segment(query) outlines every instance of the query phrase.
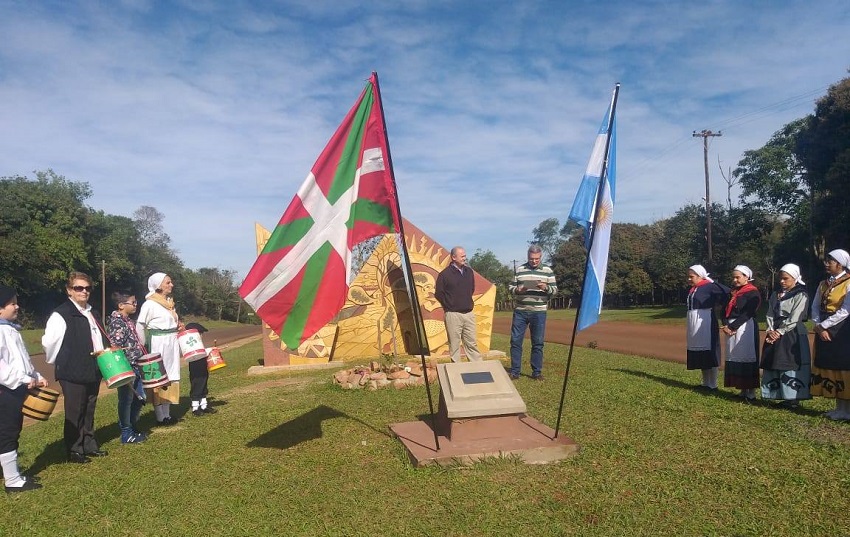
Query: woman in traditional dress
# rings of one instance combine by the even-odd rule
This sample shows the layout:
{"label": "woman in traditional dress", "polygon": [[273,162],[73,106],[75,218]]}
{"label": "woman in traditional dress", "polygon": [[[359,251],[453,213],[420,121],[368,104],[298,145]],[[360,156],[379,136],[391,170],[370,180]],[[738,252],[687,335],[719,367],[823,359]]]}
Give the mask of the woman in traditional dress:
{"label": "woman in traditional dress", "polygon": [[762,399],[780,400],[782,405],[793,408],[798,406],[800,400],[810,399],[811,357],[807,329],[805,323],[808,310],[808,297],[806,287],[801,275],[799,266],[795,264],[786,264],[779,270],[779,280],[780,290],[770,296],[766,320],[766,331],[761,364],[763,371],[761,386]]}
{"label": "woman in traditional dress", "polygon": [[691,285],[687,298],[687,370],[701,369],[702,373],[701,389],[716,390],[720,358],[719,332],[718,323],[714,308],[724,303],[729,291],[727,287],[713,281],[706,270],[702,265],[694,265],[688,268],[688,281]]}
{"label": "woman in traditional dress", "polygon": [[726,354],[724,374],[724,386],[741,389],[741,396],[745,402],[755,402],[755,390],[759,385],[759,348],[758,326],[755,319],[761,300],[760,292],[752,283],[752,270],[744,265],[737,265],[732,272],[732,285],[731,296],[724,311],[722,331],[726,336]]}
{"label": "woman in traditional dress", "polygon": [[850,420],[850,329],[845,327],[848,314],[848,305],[845,301],[850,279],[847,269],[850,264],[850,254],[841,248],[829,252],[824,264],[829,277],[820,283],[811,307],[811,317],[815,325],[815,357],[812,372],[811,391],[812,395],[836,399],[836,408],[825,415],[834,420]]}
{"label": "woman in traditional dress", "polygon": [[177,422],[171,415],[170,405],[179,403],[180,360],[181,356],[177,335],[178,331],[183,330],[183,325],[179,320],[172,295],[173,283],[171,277],[159,271],[148,278],[149,293],[145,296],[146,300],[141,307],[137,322],[137,331],[144,342],[149,353],[160,353],[170,384],[151,390],[151,396],[157,422],[161,425],[171,425]]}

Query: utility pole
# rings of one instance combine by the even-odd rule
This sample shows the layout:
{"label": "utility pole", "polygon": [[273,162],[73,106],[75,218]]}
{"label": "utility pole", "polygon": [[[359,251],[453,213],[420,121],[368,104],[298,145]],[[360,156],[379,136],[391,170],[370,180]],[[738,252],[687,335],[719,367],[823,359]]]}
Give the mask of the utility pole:
{"label": "utility pole", "polygon": [[710,265],[713,259],[712,244],[712,239],[710,206],[710,190],[708,160],[708,138],[722,136],[722,132],[715,133],[709,130],[702,130],[701,132],[693,131],[693,137],[703,137],[704,153],[705,187],[706,192],[705,197],[706,226],[707,258]]}

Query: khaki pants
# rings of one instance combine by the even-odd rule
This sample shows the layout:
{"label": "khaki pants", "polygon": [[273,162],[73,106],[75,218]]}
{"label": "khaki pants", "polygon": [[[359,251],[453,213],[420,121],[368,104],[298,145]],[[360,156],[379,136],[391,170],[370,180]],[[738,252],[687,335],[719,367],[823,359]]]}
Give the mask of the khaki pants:
{"label": "khaki pants", "polygon": [[460,362],[460,344],[462,342],[468,358],[471,361],[479,361],[482,359],[477,346],[476,325],[474,312],[463,313],[453,312],[445,312],[445,321],[450,355],[453,362]]}

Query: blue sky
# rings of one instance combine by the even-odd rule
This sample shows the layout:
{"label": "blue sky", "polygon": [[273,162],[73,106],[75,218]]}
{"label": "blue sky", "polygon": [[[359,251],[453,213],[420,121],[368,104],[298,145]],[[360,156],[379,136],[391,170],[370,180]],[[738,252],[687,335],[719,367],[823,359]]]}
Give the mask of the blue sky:
{"label": "blue sky", "polygon": [[618,112],[618,178],[615,222],[647,223],[669,216],[686,203],[702,203],[704,184],[702,141],[692,131],[722,130],[724,136],[710,140],[711,199],[724,201],[726,188],[717,165],[734,168],[745,150],[761,147],[783,124],[812,112],[815,101],[850,68],[850,8],[845,0],[771,2],[726,0],[702,2],[531,2],[411,0],[358,2],[313,0],[276,2],[194,1],[37,2],[0,0],[0,176],[27,175],[49,168],[71,180],[86,181],[94,188],[90,206],[127,217],[140,205],[152,205],[165,214],[164,227],[187,267],[234,269],[243,277],[255,259],[254,221],[272,229],[373,70],[379,73],[402,214],[445,246],[464,245],[469,253],[491,249],[504,263],[523,258],[532,229],[547,217],[566,218],[615,83],[622,83]]}

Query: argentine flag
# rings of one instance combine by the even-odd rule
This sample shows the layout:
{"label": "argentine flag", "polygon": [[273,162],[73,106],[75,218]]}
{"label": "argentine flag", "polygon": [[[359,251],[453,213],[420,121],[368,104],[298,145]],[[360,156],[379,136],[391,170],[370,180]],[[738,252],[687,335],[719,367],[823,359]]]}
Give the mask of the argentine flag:
{"label": "argentine flag", "polygon": [[[588,165],[570,212],[569,218],[585,228],[585,245],[589,250],[580,310],[576,325],[579,331],[596,323],[600,314],[607,268],[615,195],[616,159],[616,121],[610,119],[616,100],[616,89],[615,95],[599,130]],[[608,147],[608,164],[603,178],[603,168],[609,125],[611,130],[610,143]],[[603,189],[601,202],[597,214],[596,207],[597,192],[601,184]],[[596,228],[590,245],[592,227]]]}

